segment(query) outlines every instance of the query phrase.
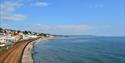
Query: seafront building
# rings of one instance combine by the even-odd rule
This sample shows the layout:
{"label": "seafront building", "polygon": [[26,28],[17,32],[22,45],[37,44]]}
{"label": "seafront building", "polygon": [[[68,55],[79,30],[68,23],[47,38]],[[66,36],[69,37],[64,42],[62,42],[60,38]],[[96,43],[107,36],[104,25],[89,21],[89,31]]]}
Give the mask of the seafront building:
{"label": "seafront building", "polygon": [[38,36],[36,35],[40,35],[38,33],[34,33],[29,31],[21,31],[23,32],[19,31],[6,29],[4,30],[0,30],[0,47],[6,46],[7,45],[11,45],[19,41],[28,39],[37,38]]}

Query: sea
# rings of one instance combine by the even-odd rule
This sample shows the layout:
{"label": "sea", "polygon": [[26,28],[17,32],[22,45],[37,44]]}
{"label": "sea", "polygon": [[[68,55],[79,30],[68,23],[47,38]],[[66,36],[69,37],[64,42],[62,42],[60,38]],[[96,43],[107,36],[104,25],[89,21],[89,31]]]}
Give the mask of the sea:
{"label": "sea", "polygon": [[32,50],[33,59],[34,63],[125,63],[125,37],[110,37],[88,36],[63,36],[65,37],[60,37],[50,40],[42,41],[37,44],[35,44]]}

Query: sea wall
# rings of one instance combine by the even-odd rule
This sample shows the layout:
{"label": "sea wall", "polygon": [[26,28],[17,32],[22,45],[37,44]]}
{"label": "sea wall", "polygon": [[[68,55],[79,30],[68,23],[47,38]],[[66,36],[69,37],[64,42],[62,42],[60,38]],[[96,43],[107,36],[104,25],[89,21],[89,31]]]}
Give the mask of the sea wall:
{"label": "sea wall", "polygon": [[41,38],[32,42],[29,43],[24,50],[21,62],[24,63],[33,63],[32,53],[32,49],[34,44],[37,44],[42,41],[50,39],[53,39],[55,37],[50,37],[46,38]]}

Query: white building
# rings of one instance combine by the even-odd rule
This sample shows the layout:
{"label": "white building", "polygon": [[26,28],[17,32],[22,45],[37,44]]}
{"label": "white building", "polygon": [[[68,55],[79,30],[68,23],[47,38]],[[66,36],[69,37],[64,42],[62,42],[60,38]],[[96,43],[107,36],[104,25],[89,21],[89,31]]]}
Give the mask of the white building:
{"label": "white building", "polygon": [[2,47],[6,45],[12,45],[14,43],[14,39],[10,36],[1,36],[0,39],[0,47]]}

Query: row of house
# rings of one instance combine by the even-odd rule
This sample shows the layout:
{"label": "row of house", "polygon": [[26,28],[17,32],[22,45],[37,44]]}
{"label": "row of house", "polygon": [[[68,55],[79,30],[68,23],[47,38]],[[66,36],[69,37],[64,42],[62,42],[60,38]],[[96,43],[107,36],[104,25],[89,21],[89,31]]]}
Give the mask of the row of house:
{"label": "row of house", "polygon": [[0,29],[0,47],[7,46],[5,45],[10,45],[14,44],[14,43],[19,41],[28,39],[37,38],[40,34],[41,33],[37,33],[29,31],[19,31],[6,29],[2,29],[1,31]]}

